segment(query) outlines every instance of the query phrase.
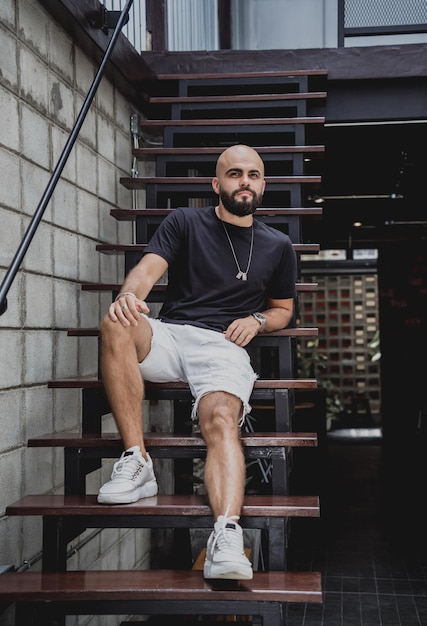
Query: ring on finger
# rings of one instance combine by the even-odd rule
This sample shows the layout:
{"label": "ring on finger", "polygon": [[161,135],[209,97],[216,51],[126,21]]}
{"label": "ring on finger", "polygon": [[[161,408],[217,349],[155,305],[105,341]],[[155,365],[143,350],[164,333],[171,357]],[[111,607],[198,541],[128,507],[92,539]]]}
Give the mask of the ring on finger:
{"label": "ring on finger", "polygon": [[123,312],[124,311],[128,309],[128,306],[127,305],[123,305],[121,308]]}

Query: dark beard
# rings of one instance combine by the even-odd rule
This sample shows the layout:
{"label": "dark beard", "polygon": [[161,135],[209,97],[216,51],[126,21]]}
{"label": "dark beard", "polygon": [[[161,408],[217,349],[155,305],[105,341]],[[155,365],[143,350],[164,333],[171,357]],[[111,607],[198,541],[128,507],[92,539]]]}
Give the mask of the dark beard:
{"label": "dark beard", "polygon": [[220,198],[223,205],[226,210],[234,215],[241,217],[253,214],[261,204],[262,200],[262,195],[257,195],[249,189],[247,190],[252,194],[253,198],[250,200],[235,200],[235,195],[247,189],[240,189],[230,194],[224,191],[220,191]]}

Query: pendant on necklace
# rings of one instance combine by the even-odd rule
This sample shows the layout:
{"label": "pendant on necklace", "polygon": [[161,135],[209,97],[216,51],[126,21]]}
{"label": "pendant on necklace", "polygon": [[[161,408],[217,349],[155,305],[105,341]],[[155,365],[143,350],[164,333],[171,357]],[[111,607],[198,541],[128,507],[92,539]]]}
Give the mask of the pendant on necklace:
{"label": "pendant on necklace", "polygon": [[252,223],[251,236],[251,241],[249,253],[248,263],[246,269],[246,271],[242,271],[239,264],[234,247],[223,220],[221,220],[222,225],[224,230],[232,253],[238,272],[235,277],[236,279],[244,281],[248,281],[248,272],[250,268],[251,264],[253,250],[254,238],[254,228]]}

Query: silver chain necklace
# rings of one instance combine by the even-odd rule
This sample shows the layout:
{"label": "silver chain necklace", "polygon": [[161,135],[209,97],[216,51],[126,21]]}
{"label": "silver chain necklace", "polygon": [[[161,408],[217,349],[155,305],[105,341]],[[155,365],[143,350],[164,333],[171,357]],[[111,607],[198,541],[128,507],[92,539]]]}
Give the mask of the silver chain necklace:
{"label": "silver chain necklace", "polygon": [[221,220],[223,227],[229,243],[238,272],[235,277],[240,280],[247,281],[247,277],[250,267],[252,258],[254,238],[254,228],[252,223],[251,242],[249,254],[248,263],[245,271],[243,272],[240,266],[236,255],[235,250],[228,232],[223,220]]}

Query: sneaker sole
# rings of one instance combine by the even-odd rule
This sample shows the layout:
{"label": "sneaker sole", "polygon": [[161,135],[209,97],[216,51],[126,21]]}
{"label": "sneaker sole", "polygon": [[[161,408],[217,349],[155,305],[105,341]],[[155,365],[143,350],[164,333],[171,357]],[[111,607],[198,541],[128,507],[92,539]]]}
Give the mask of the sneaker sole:
{"label": "sneaker sole", "polygon": [[131,493],[123,494],[119,493],[113,494],[105,494],[99,493],[97,497],[98,504],[128,504],[136,502],[141,499],[157,495],[158,491],[158,486],[156,481],[151,481]]}
{"label": "sneaker sole", "polygon": [[238,571],[228,568],[225,566],[220,567],[216,565],[212,567],[212,564],[205,564],[204,569],[204,578],[209,579],[218,579],[241,580],[251,580],[253,577],[253,571],[251,567],[242,568],[242,569]]}

